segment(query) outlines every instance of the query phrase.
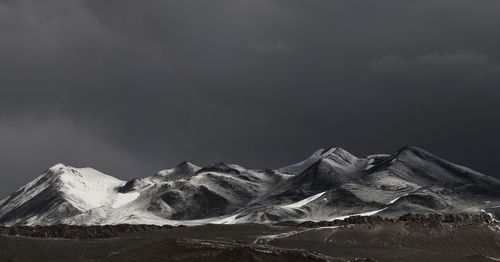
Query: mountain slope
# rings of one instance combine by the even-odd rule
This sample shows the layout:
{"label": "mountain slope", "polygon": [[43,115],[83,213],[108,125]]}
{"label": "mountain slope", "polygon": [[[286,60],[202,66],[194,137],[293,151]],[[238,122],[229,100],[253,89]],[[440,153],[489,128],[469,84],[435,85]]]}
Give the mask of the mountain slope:
{"label": "mountain slope", "polygon": [[288,220],[332,220],[358,214],[369,215],[376,214],[392,218],[408,212],[460,212],[487,213],[498,218],[500,208],[500,181],[467,168],[448,162],[417,147],[405,147],[390,155],[380,154],[359,158],[340,148],[335,147],[325,150],[319,150],[302,162],[275,170],[250,170],[235,164],[215,163],[202,168],[186,161],[171,169],[160,171],[153,176],[135,179],[125,182],[89,168],[73,168],[59,163],[34,180],[0,202],[0,225],[41,225],[58,223],[73,224],[117,224],[121,223],[170,224],[238,223],[250,222],[263,223]]}

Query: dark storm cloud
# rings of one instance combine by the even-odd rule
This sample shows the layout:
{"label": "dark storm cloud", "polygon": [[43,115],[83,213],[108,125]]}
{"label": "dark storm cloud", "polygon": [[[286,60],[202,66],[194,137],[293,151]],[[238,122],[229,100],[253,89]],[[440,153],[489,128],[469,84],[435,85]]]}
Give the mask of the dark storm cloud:
{"label": "dark storm cloud", "polygon": [[419,145],[446,158],[496,176],[495,157],[500,140],[498,119],[500,110],[499,69],[500,61],[499,2],[451,0],[423,1],[307,1],[281,0],[147,1],[22,0],[0,2],[0,124],[2,144],[0,151],[4,194],[8,187],[21,185],[55,162],[92,166],[122,178],[148,175],[158,169],[170,167],[183,160],[204,164],[214,161],[237,162],[250,167],[276,167],[299,160],[317,148],[338,144],[358,155],[393,151],[406,144]]}
{"label": "dark storm cloud", "polygon": [[481,54],[459,51],[451,54],[445,53],[422,54],[412,59],[388,55],[380,58],[373,62],[374,71],[385,81],[392,80],[401,80],[399,84],[405,88],[411,87],[418,88],[439,88],[445,84],[452,90],[458,88],[468,89],[469,88],[487,88],[496,89],[500,80],[500,65],[490,60],[488,56]]}

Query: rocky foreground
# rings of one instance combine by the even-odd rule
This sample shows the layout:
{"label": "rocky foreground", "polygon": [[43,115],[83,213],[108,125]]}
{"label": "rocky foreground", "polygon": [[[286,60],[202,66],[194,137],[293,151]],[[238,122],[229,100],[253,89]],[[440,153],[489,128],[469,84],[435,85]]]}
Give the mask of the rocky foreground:
{"label": "rocky foreground", "polygon": [[408,214],[395,219],[389,219],[376,216],[356,216],[328,222],[286,222],[270,225],[255,224],[184,226],[121,225],[97,226],[78,226],[62,225],[27,227],[0,227],[0,261],[196,261],[397,261],[498,261],[500,257],[500,224],[484,214]]}
{"label": "rocky foreground", "polygon": [[[299,223],[291,221],[276,223],[275,226],[286,226],[304,228],[313,228],[354,225],[358,224],[365,225],[379,225],[400,223],[403,222],[410,225],[415,224],[431,227],[439,227],[443,226],[454,227],[460,227],[468,225],[487,225],[493,222],[491,216],[484,214],[407,214],[402,216],[397,219],[391,219],[378,216],[354,216],[341,220],[313,222],[309,221]],[[117,237],[132,233],[158,231],[165,231],[174,228],[173,226],[141,225],[127,224],[96,226],[97,225],[82,226],[59,224],[48,226],[24,226],[6,227],[0,226],[0,235],[19,236],[47,238],[87,239]],[[177,227],[184,227],[183,224]]]}

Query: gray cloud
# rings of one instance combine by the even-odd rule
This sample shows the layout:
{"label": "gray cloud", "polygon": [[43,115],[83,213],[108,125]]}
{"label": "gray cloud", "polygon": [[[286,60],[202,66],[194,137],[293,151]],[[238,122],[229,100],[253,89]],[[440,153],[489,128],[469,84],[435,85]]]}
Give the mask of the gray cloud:
{"label": "gray cloud", "polygon": [[389,55],[381,57],[373,62],[373,69],[381,77],[385,77],[385,80],[395,80],[399,79],[402,83],[409,82],[418,85],[423,88],[430,87],[434,88],[438,85],[446,84],[451,88],[498,88],[498,83],[500,83],[500,64],[493,61],[486,55],[462,51],[458,51],[454,53],[435,53],[419,55],[412,59]]}
{"label": "gray cloud", "polygon": [[250,49],[251,49],[258,53],[267,53],[278,52],[278,53],[282,52],[286,52],[290,51],[290,47],[289,46],[286,42],[274,40],[265,40],[267,41],[255,42],[257,43],[252,43],[249,45]]}
{"label": "gray cloud", "polygon": [[[0,148],[3,188],[17,187],[31,179],[54,162],[67,161],[76,165],[90,165],[122,178],[149,175],[153,170],[170,167],[183,160],[204,164],[216,161],[237,162],[250,167],[278,167],[303,158],[317,148],[339,144],[358,155],[393,151],[406,144],[418,145],[452,160],[496,176],[496,148],[500,143],[498,117],[500,102],[498,68],[500,58],[498,29],[500,1],[485,1],[480,5],[470,0],[398,1],[310,1],[280,0],[150,1],[146,3],[126,0],[90,1],[21,0],[0,2],[0,110],[3,143]],[[43,152],[43,158],[38,158],[23,148],[7,141],[24,141],[32,152]],[[48,150],[47,136],[57,138],[58,150]],[[84,152],[107,152],[102,155]]]}

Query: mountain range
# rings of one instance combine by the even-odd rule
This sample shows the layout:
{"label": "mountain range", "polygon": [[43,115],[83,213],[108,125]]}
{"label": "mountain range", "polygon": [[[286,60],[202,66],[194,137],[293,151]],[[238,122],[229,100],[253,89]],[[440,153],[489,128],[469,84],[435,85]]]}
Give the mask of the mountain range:
{"label": "mountain range", "polygon": [[90,168],[76,168],[62,164],[56,165],[0,202],[0,226],[63,224],[82,225],[127,224],[194,225],[211,223],[220,224],[247,223],[270,223],[282,221],[316,221],[342,219],[355,215],[377,215],[385,217],[396,217],[408,213],[487,213],[495,219],[500,219],[500,180],[449,162],[417,147],[405,147],[391,154],[378,154],[359,158],[339,147],[318,150],[302,162],[274,170],[267,169],[263,170],[248,169],[236,164],[215,163],[201,168],[189,162],[182,162],[174,168],[160,171],[152,176],[123,181]]}

